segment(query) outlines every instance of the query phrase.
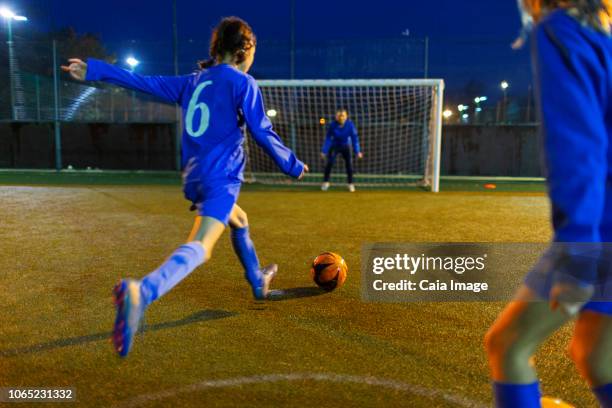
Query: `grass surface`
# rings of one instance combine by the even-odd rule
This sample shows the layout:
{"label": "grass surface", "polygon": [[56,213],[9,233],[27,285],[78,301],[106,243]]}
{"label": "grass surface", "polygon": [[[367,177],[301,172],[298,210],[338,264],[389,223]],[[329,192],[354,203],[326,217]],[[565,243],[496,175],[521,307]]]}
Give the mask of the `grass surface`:
{"label": "grass surface", "polygon": [[[481,337],[503,305],[498,303],[370,304],[361,302],[359,268],[361,245],[367,242],[491,241],[498,242],[543,242],[550,238],[547,200],[541,193],[491,192],[480,190],[435,194],[413,191],[316,192],[305,190],[246,188],[238,202],[249,214],[253,236],[262,263],[277,262],[281,269],[274,287],[288,289],[289,295],[277,301],[253,302],[227,235],[222,237],[211,260],[146,312],[147,332],[138,337],[129,359],[120,362],[107,339],[114,316],[110,289],[120,277],[140,277],[157,267],[186,237],[193,219],[177,185],[152,185],[6,186],[0,187],[0,347],[0,386],[75,386],[79,406],[289,406],[354,407],[369,406],[448,407],[458,405],[441,394],[487,406],[492,401]],[[571,327],[553,336],[536,356],[544,391],[583,407],[594,406],[594,401],[564,352]],[[325,295],[313,289],[308,272],[311,259],[325,249],[343,254],[351,270],[345,287]]]}

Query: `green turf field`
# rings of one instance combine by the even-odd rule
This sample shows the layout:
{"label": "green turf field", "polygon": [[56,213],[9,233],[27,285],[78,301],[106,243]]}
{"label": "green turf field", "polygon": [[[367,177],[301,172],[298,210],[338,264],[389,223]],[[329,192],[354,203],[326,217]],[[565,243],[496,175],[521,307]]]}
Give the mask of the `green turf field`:
{"label": "green turf field", "polygon": [[[134,180],[124,183],[82,181],[69,186],[67,181],[0,175],[0,321],[0,386],[75,387],[79,406],[164,407],[296,406],[337,407],[387,406],[418,407],[491,406],[490,389],[482,343],[483,334],[503,305],[488,303],[400,304],[365,304],[360,299],[359,267],[361,244],[368,242],[492,241],[501,242],[541,242],[549,239],[548,205],[541,186],[522,193],[517,186],[495,193],[478,188],[479,182],[469,182],[470,188],[437,194],[415,191],[362,191],[352,194],[339,190],[324,193],[309,189],[246,187],[239,202],[249,215],[253,235],[262,263],[277,262],[281,270],[274,287],[287,289],[286,295],[270,302],[253,302],[226,233],[209,262],[149,309],[146,318],[147,332],[138,337],[129,359],[120,362],[107,339],[114,315],[110,290],[121,276],[139,277],[158,266],[187,236],[193,219],[174,179],[165,185]],[[544,393],[563,398],[579,407],[592,407],[595,403],[564,352],[570,331],[569,327],[553,337],[537,356]],[[343,254],[350,268],[346,286],[326,295],[314,289],[308,273],[311,258],[327,249]]]}

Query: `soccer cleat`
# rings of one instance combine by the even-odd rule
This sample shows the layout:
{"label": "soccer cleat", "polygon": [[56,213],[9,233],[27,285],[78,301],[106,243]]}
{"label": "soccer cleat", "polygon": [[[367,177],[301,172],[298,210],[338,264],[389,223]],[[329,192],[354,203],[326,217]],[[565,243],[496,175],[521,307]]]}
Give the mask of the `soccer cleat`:
{"label": "soccer cleat", "polygon": [[348,183],[348,189],[350,193],[355,192],[355,188],[354,184],[350,183],[349,185]]}
{"label": "soccer cleat", "polygon": [[116,351],[120,357],[126,357],[131,349],[135,335],[138,330],[139,324],[144,312],[144,307],[140,295],[140,282],[129,279],[123,279],[115,287],[113,291],[113,295],[116,308],[116,318],[112,335],[113,345]]}
{"label": "soccer cleat", "polygon": [[324,182],[321,187],[321,190],[324,191],[328,191],[328,190],[330,187],[330,183],[328,182]]}
{"label": "soccer cleat", "polygon": [[256,300],[265,300],[269,296],[270,292],[270,285],[276,276],[278,269],[278,265],[274,264],[265,267],[261,270],[263,275],[263,285],[260,287],[253,287],[253,293]]}

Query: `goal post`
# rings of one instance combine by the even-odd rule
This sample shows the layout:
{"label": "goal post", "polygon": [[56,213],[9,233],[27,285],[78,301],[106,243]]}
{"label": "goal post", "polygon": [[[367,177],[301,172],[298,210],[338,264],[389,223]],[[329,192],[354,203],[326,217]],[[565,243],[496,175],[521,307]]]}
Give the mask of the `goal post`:
{"label": "goal post", "polygon": [[[337,109],[346,109],[358,132],[360,145],[364,156],[363,160],[354,159],[355,184],[365,186],[390,185],[395,186],[426,185],[434,192],[439,192],[440,165],[444,82],[440,79],[421,79],[373,80],[361,79],[357,80],[265,80],[258,83],[263,95],[268,116],[285,144],[296,152],[297,156],[310,166],[311,172],[305,180],[306,183],[321,183],[323,179],[324,161],[321,157],[321,149],[325,139],[328,126],[334,120]],[[280,174],[271,159],[257,146],[250,136],[247,140],[247,180],[264,183],[290,183],[289,179]],[[338,155],[332,174],[332,184],[346,183],[345,164]]]}

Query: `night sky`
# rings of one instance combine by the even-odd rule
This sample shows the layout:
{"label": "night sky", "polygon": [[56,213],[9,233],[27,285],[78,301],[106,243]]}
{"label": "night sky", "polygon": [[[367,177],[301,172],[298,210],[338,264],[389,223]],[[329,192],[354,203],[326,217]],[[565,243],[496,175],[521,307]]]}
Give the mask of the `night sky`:
{"label": "night sky", "polygon": [[[426,36],[430,38],[430,77],[444,77],[451,94],[468,96],[469,92],[486,92],[493,99],[500,97],[499,82],[504,79],[510,81],[515,94],[525,93],[530,81],[528,50],[512,51],[509,46],[518,32],[520,24],[515,0],[423,1],[400,1],[380,0],[373,2],[314,0],[296,0],[296,41],[298,45],[331,40],[360,41],[365,39],[388,40],[410,39],[421,42]],[[132,52],[144,63],[139,69],[147,73],[155,72],[166,73],[172,69],[172,1],[112,0],[89,2],[69,0],[7,0],[4,4],[29,17],[28,26],[43,31],[70,25],[80,32],[98,33],[109,49],[122,59]],[[277,41],[288,42],[290,37],[290,1],[252,1],[238,0],[214,1],[178,0],[178,26],[180,42],[181,71],[191,69],[193,59],[206,57],[207,51],[206,45],[212,29],[221,16],[237,15],[247,20],[253,26],[262,47],[267,43]],[[255,73],[261,65],[288,64],[287,58],[260,51],[257,56],[265,60],[256,60]],[[299,72],[299,76],[317,78],[317,72]],[[415,61],[406,61],[406,65],[423,63],[418,55]],[[409,30],[409,38],[402,35],[405,30]],[[26,24],[17,30],[27,30]]]}

